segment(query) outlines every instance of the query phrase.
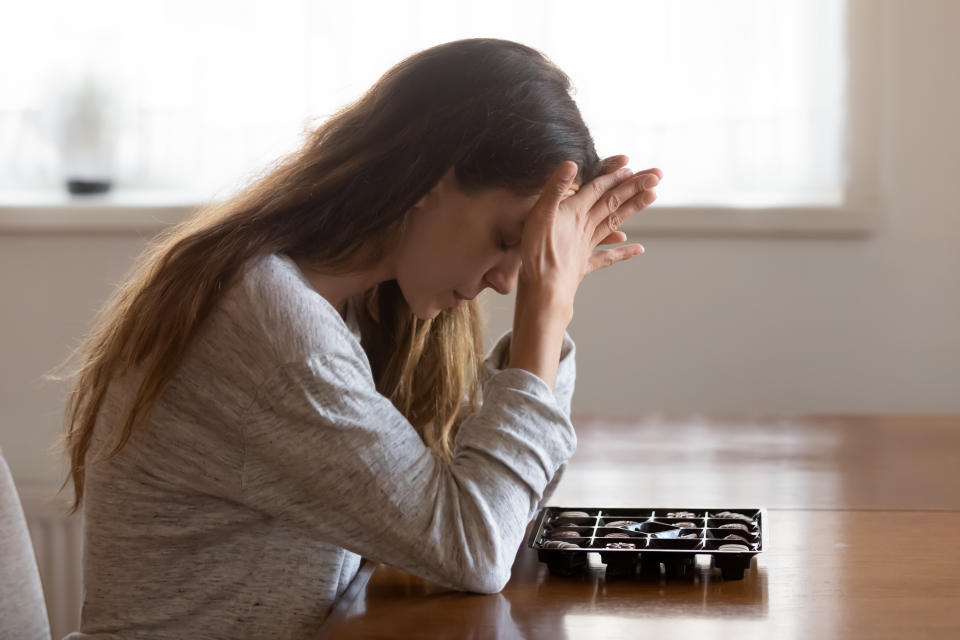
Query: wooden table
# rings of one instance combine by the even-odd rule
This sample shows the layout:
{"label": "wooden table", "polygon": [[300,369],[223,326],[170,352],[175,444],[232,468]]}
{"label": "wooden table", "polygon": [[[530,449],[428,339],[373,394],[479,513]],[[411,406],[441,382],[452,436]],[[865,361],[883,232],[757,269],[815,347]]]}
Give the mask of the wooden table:
{"label": "wooden table", "polygon": [[451,591],[383,564],[367,563],[332,610],[321,638],[591,638],[777,638],[960,638],[960,416],[800,416],[647,414],[630,419],[575,415],[579,446],[550,504],[560,506],[766,507],[765,546],[742,580],[726,581],[700,556],[693,574],[681,578],[636,576],[607,579],[598,554],[591,554],[588,572],[573,578],[552,575],[524,540],[518,551],[511,580],[501,593],[488,595]]}

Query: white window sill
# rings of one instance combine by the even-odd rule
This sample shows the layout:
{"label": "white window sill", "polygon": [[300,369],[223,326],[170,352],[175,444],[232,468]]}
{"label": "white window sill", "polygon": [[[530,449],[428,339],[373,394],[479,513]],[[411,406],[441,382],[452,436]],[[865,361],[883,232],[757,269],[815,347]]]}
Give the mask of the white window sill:
{"label": "white window sill", "polygon": [[[61,235],[81,235],[151,234],[184,220],[206,202],[194,194],[166,191],[120,191],[106,195],[71,196],[65,193],[45,192],[0,192],[0,235],[38,234]],[[741,236],[774,235],[803,236],[867,235],[876,231],[883,225],[879,207],[875,202],[858,206],[828,207],[791,207],[757,208],[655,206],[628,219],[622,230],[630,236],[670,235],[685,236]]]}
{"label": "white window sill", "polygon": [[172,190],[118,190],[106,194],[84,195],[72,195],[64,191],[50,190],[0,191],[0,234],[124,234],[155,233],[186,218],[204,204],[205,200],[194,193]]}
{"label": "white window sill", "polygon": [[624,224],[623,231],[630,236],[797,236],[867,236],[879,230],[883,223],[880,205],[747,208],[708,206],[687,207],[654,205],[651,209],[636,214]]}

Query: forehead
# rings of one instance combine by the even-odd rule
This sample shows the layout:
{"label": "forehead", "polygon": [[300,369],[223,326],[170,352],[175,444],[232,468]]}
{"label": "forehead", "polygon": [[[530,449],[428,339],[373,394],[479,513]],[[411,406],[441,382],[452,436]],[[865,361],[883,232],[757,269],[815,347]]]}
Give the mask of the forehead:
{"label": "forehead", "polygon": [[[504,189],[497,188],[484,191],[484,204],[490,207],[505,219],[505,221],[522,227],[530,211],[540,198],[541,191],[529,196],[520,196]],[[561,200],[565,199],[577,192],[579,185],[573,184]]]}
{"label": "forehead", "polygon": [[507,217],[513,219],[523,220],[534,205],[535,205],[539,198],[539,194],[528,196],[519,196],[507,190],[501,189],[490,189],[488,193],[487,203],[493,206]]}
{"label": "forehead", "polygon": [[[484,212],[491,214],[497,224],[505,225],[509,229],[522,230],[525,221],[530,211],[540,198],[542,192],[538,191],[530,195],[519,195],[507,189],[498,187],[486,188],[475,194],[469,196],[457,187],[454,171],[451,167],[440,182],[447,188],[452,187],[452,192],[456,194],[455,198],[468,201],[459,203],[461,207]],[[563,199],[571,196],[580,188],[575,182],[568,190]]]}

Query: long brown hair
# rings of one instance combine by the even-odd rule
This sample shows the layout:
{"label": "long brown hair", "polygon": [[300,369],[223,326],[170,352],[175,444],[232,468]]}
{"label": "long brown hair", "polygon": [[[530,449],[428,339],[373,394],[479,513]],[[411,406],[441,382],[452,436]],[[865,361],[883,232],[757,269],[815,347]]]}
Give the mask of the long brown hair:
{"label": "long brown hair", "polygon": [[[304,136],[303,147],[279,160],[237,194],[201,208],[188,219],[158,235],[137,260],[131,272],[99,312],[88,335],[61,368],[77,358],[81,363],[66,376],[76,380],[66,406],[66,432],[56,444],[69,453],[72,468],[59,490],[74,480],[73,513],[82,504],[87,451],[111,380],[136,366],[143,374],[124,423],[107,425],[116,442],[105,460],[117,454],[130,438],[134,426],[150,413],[164,387],[176,373],[192,336],[251,258],[276,251],[323,266],[328,273],[346,273],[375,264],[402,233],[409,211],[452,166],[460,188],[469,195],[496,186],[524,197],[539,192],[553,170],[566,159],[578,162],[580,184],[600,174],[602,168],[589,132],[572,97],[570,79],[538,50],[508,40],[475,38],[441,44],[412,55],[389,69],[370,89]],[[431,451],[448,460],[461,419],[479,406],[482,359],[482,323],[476,302],[468,302],[424,322],[411,313],[395,280],[378,284],[354,300],[377,388],[409,419]]]}

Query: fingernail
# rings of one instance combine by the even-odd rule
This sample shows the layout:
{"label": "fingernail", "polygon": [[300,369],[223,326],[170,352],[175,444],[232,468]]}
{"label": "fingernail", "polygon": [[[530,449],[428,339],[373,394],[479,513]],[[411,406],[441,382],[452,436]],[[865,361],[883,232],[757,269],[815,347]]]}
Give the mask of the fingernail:
{"label": "fingernail", "polygon": [[650,188],[656,186],[658,183],[658,178],[654,175],[648,175],[644,178],[643,185],[646,188]]}
{"label": "fingernail", "polygon": [[632,171],[629,167],[624,167],[617,171],[616,176],[619,178],[625,178],[632,175]]}

